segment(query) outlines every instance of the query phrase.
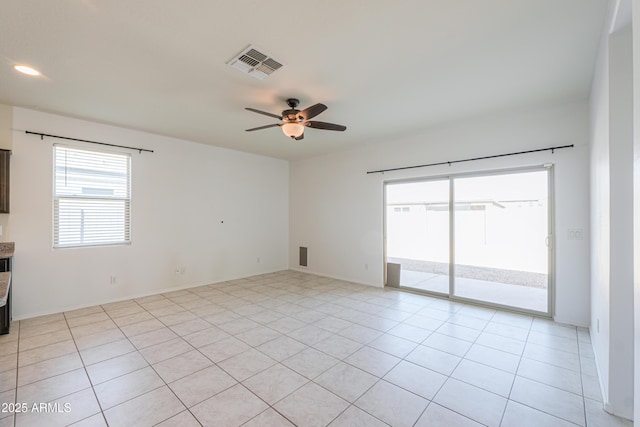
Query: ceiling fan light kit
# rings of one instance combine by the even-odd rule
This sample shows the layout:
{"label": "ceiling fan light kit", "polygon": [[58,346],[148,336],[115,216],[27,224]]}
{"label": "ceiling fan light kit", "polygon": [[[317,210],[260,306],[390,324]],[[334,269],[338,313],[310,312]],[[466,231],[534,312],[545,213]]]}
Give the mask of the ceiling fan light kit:
{"label": "ceiling fan light kit", "polygon": [[286,123],[281,126],[281,127],[285,135],[293,139],[295,139],[301,136],[304,132],[304,127],[302,124],[298,123]]}
{"label": "ceiling fan light kit", "polygon": [[346,126],[331,123],[314,121],[308,120],[318,115],[327,109],[326,105],[318,103],[301,111],[296,109],[299,103],[296,98],[291,98],[286,101],[290,109],[283,111],[281,115],[271,113],[247,107],[246,110],[278,119],[283,122],[254,128],[246,129],[247,132],[280,126],[284,134],[289,137],[296,140],[302,140],[304,137],[304,131],[305,127],[325,130],[342,131],[346,130]]}

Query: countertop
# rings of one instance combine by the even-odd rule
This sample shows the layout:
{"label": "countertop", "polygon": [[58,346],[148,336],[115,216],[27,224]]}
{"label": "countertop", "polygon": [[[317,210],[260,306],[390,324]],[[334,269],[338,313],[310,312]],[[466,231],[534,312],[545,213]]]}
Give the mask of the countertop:
{"label": "countertop", "polygon": [[6,306],[8,294],[10,288],[11,278],[11,272],[0,272],[0,307]]}
{"label": "countertop", "polygon": [[13,257],[15,248],[15,242],[1,242],[0,245],[0,259]]}

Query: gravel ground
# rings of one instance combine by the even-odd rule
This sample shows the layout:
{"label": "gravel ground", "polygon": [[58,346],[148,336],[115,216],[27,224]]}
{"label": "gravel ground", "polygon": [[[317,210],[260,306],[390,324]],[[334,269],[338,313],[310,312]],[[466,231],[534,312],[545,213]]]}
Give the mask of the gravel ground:
{"label": "gravel ground", "polygon": [[[548,280],[546,274],[528,272],[463,265],[455,265],[455,274],[459,277],[503,283],[538,288],[546,289]],[[428,261],[393,258],[388,258],[388,262],[401,264],[403,269],[414,271],[448,275],[449,271],[448,264]]]}

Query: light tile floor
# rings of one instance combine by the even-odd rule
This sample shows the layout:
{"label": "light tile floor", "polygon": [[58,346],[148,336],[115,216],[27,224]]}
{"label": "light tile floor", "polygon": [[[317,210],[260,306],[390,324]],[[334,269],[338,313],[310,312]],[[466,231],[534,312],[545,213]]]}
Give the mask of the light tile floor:
{"label": "light tile floor", "polygon": [[291,271],[286,271],[14,322],[11,334],[0,337],[0,426],[261,426],[509,426],[629,426],[633,424],[608,415],[603,410],[588,331],[545,320],[393,290],[384,290]]}

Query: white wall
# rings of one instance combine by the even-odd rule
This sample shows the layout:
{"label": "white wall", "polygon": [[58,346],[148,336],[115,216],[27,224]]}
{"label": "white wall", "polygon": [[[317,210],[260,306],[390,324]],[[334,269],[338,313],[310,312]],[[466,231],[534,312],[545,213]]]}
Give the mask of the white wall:
{"label": "white wall", "polygon": [[[383,181],[402,178],[437,176],[443,174],[508,168],[553,163],[555,167],[556,273],[556,321],[586,326],[589,318],[589,283],[588,110],[585,102],[493,116],[432,129],[416,135],[315,158],[292,162],[290,170],[290,266],[295,269],[298,264],[298,246],[309,247],[309,267],[306,271],[377,286],[383,286]],[[546,152],[406,171],[367,175],[366,171],[498,154],[575,143],[575,148]],[[578,228],[584,230],[584,240],[568,241],[567,230]]]}
{"label": "white wall", "polygon": [[632,14],[633,74],[634,78],[633,87],[633,122],[634,176],[634,289],[634,362],[634,403],[634,420],[640,419],[640,0],[633,0],[632,7]]}
{"label": "white wall", "polygon": [[[288,268],[288,162],[190,142],[18,108],[13,109],[12,208],[9,227],[16,244],[13,281],[14,291],[14,318],[18,319],[173,289],[210,283]],[[26,130],[151,149],[156,153],[132,153],[132,244],[128,246],[52,250],[52,144],[65,142],[24,134]],[[186,275],[176,275],[173,270],[180,265],[186,267]],[[109,285],[111,275],[117,276],[117,285]]]}
{"label": "white wall", "polygon": [[609,93],[608,36],[604,39],[600,49],[591,92],[590,111],[591,154],[590,158],[591,182],[591,271],[591,308],[590,331],[604,397],[608,395],[609,373],[609,316],[610,298],[609,294],[610,270],[610,207],[609,110]]}
{"label": "white wall", "polygon": [[[632,35],[628,17],[624,16],[631,10],[625,7],[614,8],[607,27],[604,32],[591,94],[591,168],[592,194],[591,213],[593,234],[591,260],[592,267],[591,284],[591,301],[592,309],[590,331],[603,394],[604,408],[609,412],[628,419],[633,417],[634,398],[633,385],[634,354],[633,341],[634,334],[633,315],[633,138],[633,97]],[[612,7],[624,2],[611,2]]]}
{"label": "white wall", "polygon": [[633,370],[633,232],[633,153],[632,100],[633,93],[632,82],[632,59],[631,28],[628,26],[610,36],[610,165],[610,231],[610,327],[610,378],[609,401],[605,403],[611,412],[626,418],[633,418],[633,378],[630,374]]}

